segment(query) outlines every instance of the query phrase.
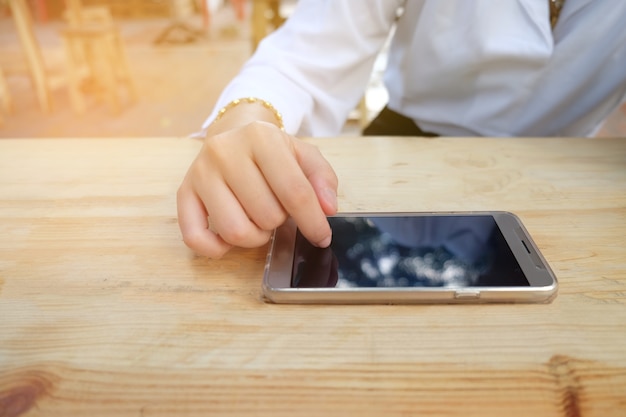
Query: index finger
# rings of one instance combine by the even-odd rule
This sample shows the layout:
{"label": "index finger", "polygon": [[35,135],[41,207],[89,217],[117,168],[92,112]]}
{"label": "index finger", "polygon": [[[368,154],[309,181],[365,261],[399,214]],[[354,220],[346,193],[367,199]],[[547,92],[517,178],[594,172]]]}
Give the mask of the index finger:
{"label": "index finger", "polygon": [[332,233],[327,219],[312,185],[309,181],[298,162],[292,145],[289,141],[294,140],[288,136],[284,138],[287,142],[287,146],[271,146],[263,145],[261,140],[255,150],[255,157],[259,166],[272,190],[286,211],[294,220],[305,238],[315,245],[321,247],[329,247],[332,237]]}

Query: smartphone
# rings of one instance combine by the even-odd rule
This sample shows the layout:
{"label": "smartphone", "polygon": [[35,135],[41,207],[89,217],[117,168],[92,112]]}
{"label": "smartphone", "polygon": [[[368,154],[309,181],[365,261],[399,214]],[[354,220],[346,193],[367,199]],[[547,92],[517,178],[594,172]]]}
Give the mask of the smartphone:
{"label": "smartphone", "polygon": [[266,261],[263,282],[263,294],[267,302],[282,303],[373,303],[396,304],[419,303],[548,303],[557,295],[557,279],[518,217],[509,212],[452,212],[448,213],[362,213],[336,215],[328,218],[333,234],[333,240],[328,248],[317,248],[306,240],[291,219],[274,231]]}

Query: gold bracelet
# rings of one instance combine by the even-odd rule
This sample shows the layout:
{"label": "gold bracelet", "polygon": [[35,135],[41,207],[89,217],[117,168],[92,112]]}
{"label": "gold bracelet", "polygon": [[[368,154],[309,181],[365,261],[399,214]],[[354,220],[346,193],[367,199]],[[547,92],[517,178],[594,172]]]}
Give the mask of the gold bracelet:
{"label": "gold bracelet", "polygon": [[214,120],[213,123],[221,119],[224,114],[229,110],[235,107],[244,102],[247,103],[260,103],[264,107],[272,112],[278,122],[278,127],[283,131],[285,130],[282,116],[280,112],[269,102],[255,97],[247,97],[233,100],[226,105],[218,111]]}

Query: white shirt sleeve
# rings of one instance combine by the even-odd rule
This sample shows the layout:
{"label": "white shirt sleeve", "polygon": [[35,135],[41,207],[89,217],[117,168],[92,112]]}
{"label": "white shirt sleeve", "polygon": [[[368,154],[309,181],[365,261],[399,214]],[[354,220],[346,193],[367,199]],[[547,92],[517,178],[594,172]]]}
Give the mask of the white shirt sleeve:
{"label": "white shirt sleeve", "polygon": [[293,13],[282,27],[263,40],[250,60],[245,64],[240,73],[223,91],[212,113],[204,124],[204,129],[215,117],[215,112],[235,98],[256,97],[269,101],[283,116],[286,131],[293,134],[312,136],[335,135],[342,127],[348,114],[356,105],[364,93],[376,57],[387,38],[403,0],[299,0]]}

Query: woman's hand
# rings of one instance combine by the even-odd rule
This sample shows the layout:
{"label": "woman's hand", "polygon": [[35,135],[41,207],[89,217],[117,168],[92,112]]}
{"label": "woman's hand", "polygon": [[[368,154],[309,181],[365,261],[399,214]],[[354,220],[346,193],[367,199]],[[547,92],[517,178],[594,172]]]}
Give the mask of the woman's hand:
{"label": "woman's hand", "polygon": [[[337,209],[336,193],[337,187],[337,176],[317,148],[285,133],[272,123],[261,121],[254,121],[216,134],[210,129],[201,150],[191,166],[178,191],[177,197],[178,219],[184,242],[197,253],[213,258],[220,258],[233,246],[250,248],[261,246],[268,242],[274,229],[282,224],[291,215],[304,236],[315,245],[326,248],[331,242],[331,232],[326,216],[334,214]],[[223,128],[232,125],[233,118],[229,120],[220,121]]]}

